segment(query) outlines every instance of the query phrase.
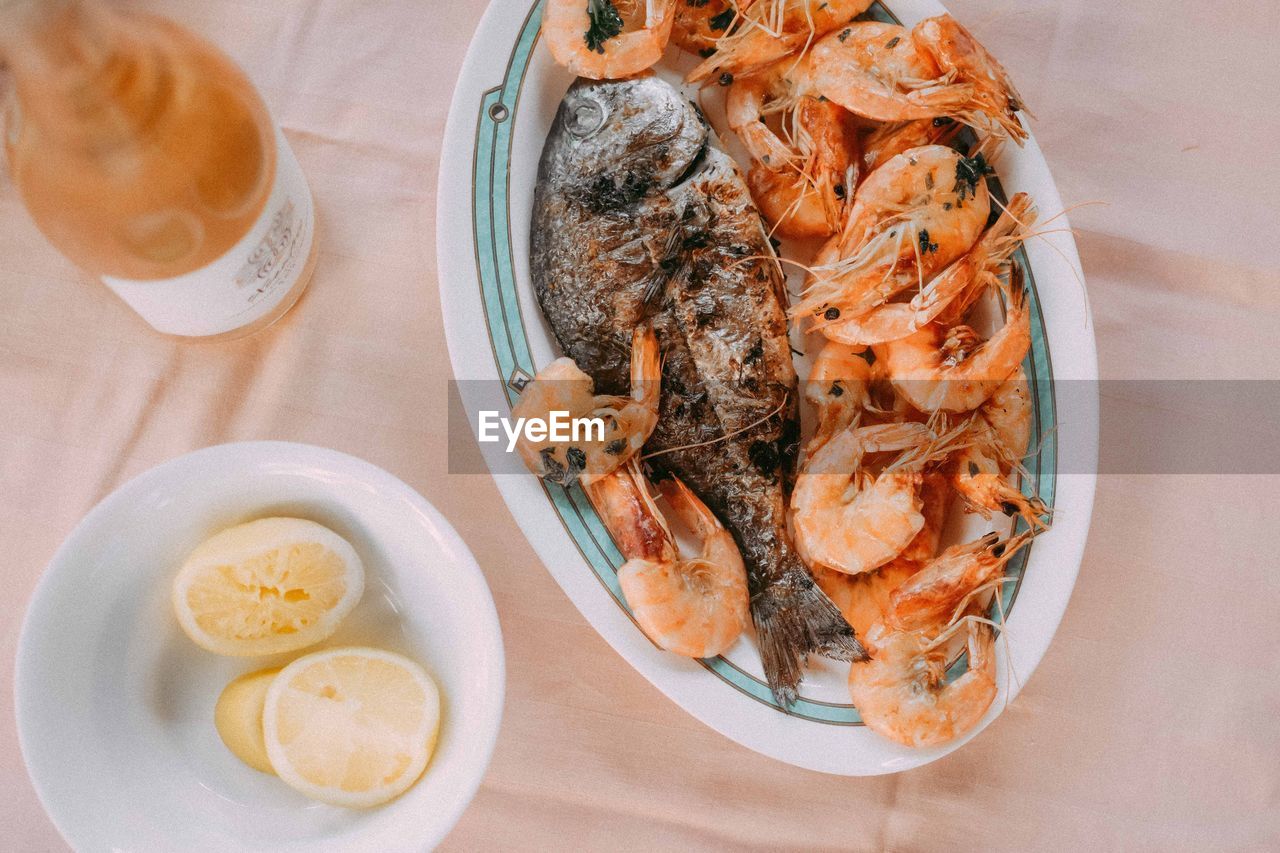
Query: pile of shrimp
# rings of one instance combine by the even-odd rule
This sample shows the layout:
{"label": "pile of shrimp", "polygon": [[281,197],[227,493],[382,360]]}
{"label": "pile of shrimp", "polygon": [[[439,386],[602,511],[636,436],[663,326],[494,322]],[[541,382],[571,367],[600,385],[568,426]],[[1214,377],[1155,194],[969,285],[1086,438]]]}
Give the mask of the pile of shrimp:
{"label": "pile of shrimp", "polygon": [[[803,388],[816,422],[805,446],[789,509],[797,547],[823,591],[835,602],[870,652],[870,661],[851,664],[848,684],[851,698],[869,728],[898,743],[918,747],[939,745],[962,735],[980,721],[997,695],[992,607],[998,609],[1006,564],[1032,537],[1048,529],[1051,513],[1035,494],[1025,494],[1015,481],[1030,444],[1033,410],[1022,363],[1030,343],[1029,319],[1019,268],[1011,266],[989,284],[1006,302],[1005,323],[985,339],[965,323],[932,322],[905,337],[867,347],[829,340],[820,345]],[[940,550],[948,515],[973,514],[996,523],[981,537]],[[968,671],[950,682],[945,676],[962,640],[968,651]]]}
{"label": "pile of shrimp", "polygon": [[[871,653],[868,661],[850,664],[848,690],[867,727],[893,741],[917,748],[959,738],[981,721],[998,693],[994,643],[1006,565],[1021,548],[1051,525],[1050,509],[1032,492],[1022,462],[1031,444],[1032,407],[1023,363],[1031,343],[1029,306],[1016,251],[1033,232],[1037,211],[1025,193],[1000,202],[987,183],[1002,144],[1024,142],[1023,103],[1002,66],[950,15],[926,19],[911,28],[857,19],[872,3],[861,0],[548,0],[542,29],[555,58],[576,73],[597,78],[631,76],[655,64],[671,42],[701,58],[686,81],[725,87],[725,123],[745,148],[747,183],[772,234],[795,241],[807,276],[789,311],[812,359],[803,387],[812,417],[792,491],[789,518],[798,552]],[[702,544],[698,556],[682,555],[637,455],[657,421],[660,366],[652,331],[640,329],[634,339],[631,399],[592,397],[590,379],[564,358],[541,372],[519,403],[532,415],[558,408],[606,415],[616,434],[565,459],[563,447],[524,447],[531,470],[561,483],[581,482],[626,559],[618,579],[638,624],[659,647],[693,658],[726,652],[750,623],[745,573],[735,540],[687,487],[673,478],[657,487],[670,511]],[[941,548],[947,517],[961,512],[985,518],[993,529],[970,541]],[[949,680],[950,665],[962,649],[968,652],[968,669]]]}

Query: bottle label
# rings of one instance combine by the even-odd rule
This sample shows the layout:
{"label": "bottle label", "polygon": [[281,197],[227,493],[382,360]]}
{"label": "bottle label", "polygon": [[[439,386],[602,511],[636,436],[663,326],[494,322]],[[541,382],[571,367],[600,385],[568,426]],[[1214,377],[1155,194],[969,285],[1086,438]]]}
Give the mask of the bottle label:
{"label": "bottle label", "polygon": [[257,222],[233,248],[206,266],[172,279],[134,280],[103,276],[101,280],[158,331],[179,336],[206,336],[224,333],[249,324],[271,312],[291,291],[306,266],[314,238],[314,212],[312,198],[304,176],[282,132],[276,128],[276,168],[272,190]]}

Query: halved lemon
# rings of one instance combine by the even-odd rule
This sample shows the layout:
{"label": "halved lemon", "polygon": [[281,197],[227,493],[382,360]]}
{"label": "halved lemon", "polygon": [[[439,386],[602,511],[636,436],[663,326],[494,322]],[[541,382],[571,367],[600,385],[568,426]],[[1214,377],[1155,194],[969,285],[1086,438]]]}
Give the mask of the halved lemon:
{"label": "halved lemon", "polygon": [[214,653],[235,656],[258,656],[298,650],[330,637],[363,595],[364,571],[359,556],[347,541],[321,524],[297,518],[267,518],[226,529],[203,542],[187,559],[175,579],[171,596],[178,621],[192,641]]}
{"label": "halved lemon", "polygon": [[263,718],[264,739],[271,766],[282,780],[308,797],[334,805],[357,808],[379,805],[403,793],[421,776],[434,749],[440,720],[440,700],[437,686],[420,665],[398,654],[370,648],[340,648],[315,652],[293,661],[276,676],[268,689]]}
{"label": "halved lemon", "polygon": [[274,773],[266,751],[263,732],[263,714],[267,692],[271,683],[280,671],[278,667],[249,673],[236,678],[225,687],[215,706],[214,723],[222,741],[235,756],[254,769],[270,774]]}

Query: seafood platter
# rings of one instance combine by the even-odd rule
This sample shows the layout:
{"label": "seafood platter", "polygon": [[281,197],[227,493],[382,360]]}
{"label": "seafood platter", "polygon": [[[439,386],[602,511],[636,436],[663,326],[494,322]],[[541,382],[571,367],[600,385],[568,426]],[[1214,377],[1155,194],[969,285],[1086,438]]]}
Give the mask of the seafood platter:
{"label": "seafood platter", "polygon": [[1084,283],[1062,203],[1030,131],[1033,115],[1003,65],[936,2],[767,0],[498,0],[485,13],[456,91],[441,162],[437,242],[445,325],[461,398],[471,422],[486,405],[520,425],[566,414],[598,428],[579,435],[527,431],[511,441],[510,461],[485,456],[507,505],[548,569],[594,628],[633,666],[692,715],[745,746],[803,767],[855,776],[898,771],[936,759],[977,735],[1011,702],[1043,655],[1066,606],[1080,561],[1092,506],[1097,397],[1074,392],[1063,408],[1062,382],[1096,379],[1096,359]]}

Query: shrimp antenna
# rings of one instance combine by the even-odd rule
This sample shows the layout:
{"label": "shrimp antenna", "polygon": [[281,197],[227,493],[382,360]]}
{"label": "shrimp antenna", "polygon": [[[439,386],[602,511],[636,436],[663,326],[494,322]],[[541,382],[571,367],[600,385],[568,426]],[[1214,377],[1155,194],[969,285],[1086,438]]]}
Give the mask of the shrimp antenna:
{"label": "shrimp antenna", "polygon": [[[1026,233],[1022,239],[1038,238],[1057,254],[1072,272],[1087,307],[1090,305],[1089,297],[1082,274],[1077,265],[1070,260],[1062,249],[1046,238],[1048,234],[1066,232],[1078,237],[1075,230],[1071,228],[1066,229],[1044,229]],[[1099,205],[1109,205],[1108,201],[1094,200],[1077,203],[1065,208],[1053,216],[1043,221],[1041,225],[1047,225],[1064,216],[1071,211],[1088,206]],[[1003,212],[1008,208],[992,195],[992,200]]]}
{"label": "shrimp antenna", "polygon": [[993,163],[1003,153],[1004,138],[989,132],[976,141],[967,156],[971,159],[981,154],[989,163]]}
{"label": "shrimp antenna", "polygon": [[789,392],[784,395],[778,406],[767,414],[747,425],[715,438],[704,441],[664,448],[641,456],[641,460],[646,460],[676,451],[711,445],[728,440],[734,436],[747,431],[765,422],[776,415],[784,409],[789,399]]}
{"label": "shrimp antenna", "polygon": [[989,619],[975,614],[968,614],[952,622],[937,636],[923,647],[922,652],[928,653],[943,645],[952,638],[960,628],[971,623],[985,624],[997,629],[997,625]]}
{"label": "shrimp antenna", "polygon": [[[1009,680],[1013,682],[1020,691],[1022,686],[1012,665],[1012,653],[1010,640],[1006,625],[1006,616],[1002,598],[998,593],[993,600],[996,606],[1000,628],[1000,636],[1005,648],[1006,660],[1006,674],[1008,679],[1006,683],[1005,706],[1007,708],[1010,693]],[[1006,580],[1017,581],[1011,577]]]}
{"label": "shrimp antenna", "polygon": [[[975,413],[961,422],[958,426],[941,435],[937,435],[932,416],[926,426],[935,436],[927,443],[920,446],[909,448],[883,470],[886,473],[911,465],[923,465],[940,457],[970,446],[970,442],[961,442],[957,440],[968,433],[977,415]],[[945,417],[940,423],[945,424]]]}
{"label": "shrimp antenna", "polygon": [[798,261],[778,255],[748,255],[740,258],[728,265],[727,270],[731,270],[744,263],[762,260],[770,260],[791,265],[799,268],[811,274],[813,274],[817,268],[810,266]]}

